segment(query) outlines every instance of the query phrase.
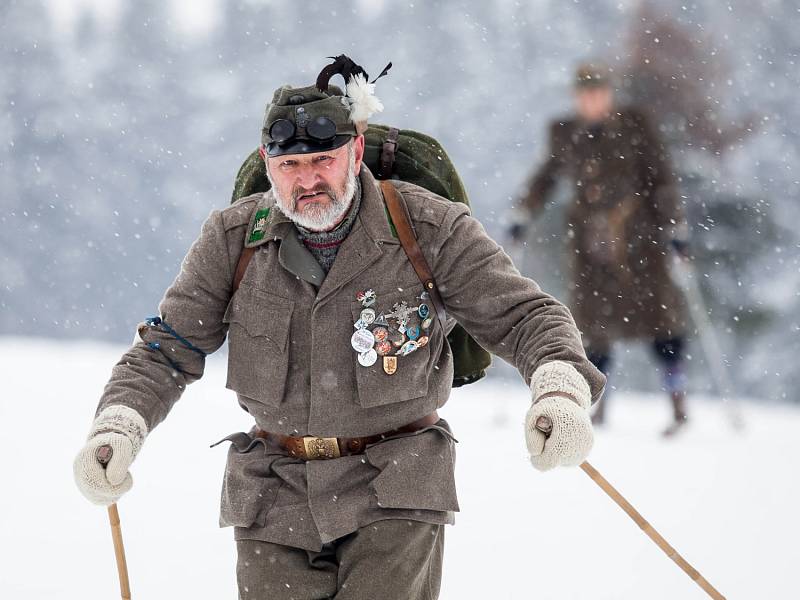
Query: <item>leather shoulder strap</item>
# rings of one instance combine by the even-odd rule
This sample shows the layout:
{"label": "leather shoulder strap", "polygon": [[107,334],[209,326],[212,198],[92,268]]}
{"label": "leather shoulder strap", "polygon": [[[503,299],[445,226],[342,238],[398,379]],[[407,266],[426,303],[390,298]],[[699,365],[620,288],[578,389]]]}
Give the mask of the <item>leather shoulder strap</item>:
{"label": "leather shoulder strap", "polygon": [[381,181],[380,185],[388,211],[397,232],[398,238],[406,254],[423,286],[430,296],[438,317],[443,329],[446,329],[446,311],[431,270],[420,248],[412,228],[406,204],[402,196],[389,181]]}
{"label": "leather shoulder strap", "polygon": [[256,247],[250,247],[248,248],[244,248],[241,254],[236,267],[231,295],[237,291],[246,271],[250,261],[255,253]]}
{"label": "leather shoulder strap", "polygon": [[386,139],[382,145],[379,167],[377,175],[377,179],[382,180],[390,179],[392,174],[397,150],[398,149],[399,129],[393,127],[389,129]]}

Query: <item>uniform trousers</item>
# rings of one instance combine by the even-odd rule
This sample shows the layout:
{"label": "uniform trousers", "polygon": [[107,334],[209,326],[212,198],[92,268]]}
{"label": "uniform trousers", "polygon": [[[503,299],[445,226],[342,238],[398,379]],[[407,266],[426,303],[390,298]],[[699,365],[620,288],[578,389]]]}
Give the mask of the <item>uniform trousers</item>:
{"label": "uniform trousers", "polygon": [[320,599],[359,600],[436,600],[439,594],[444,540],[444,526],[402,519],[390,519],[376,522],[327,544],[318,552],[263,541],[246,539],[237,541],[237,580],[240,600],[316,600]]}

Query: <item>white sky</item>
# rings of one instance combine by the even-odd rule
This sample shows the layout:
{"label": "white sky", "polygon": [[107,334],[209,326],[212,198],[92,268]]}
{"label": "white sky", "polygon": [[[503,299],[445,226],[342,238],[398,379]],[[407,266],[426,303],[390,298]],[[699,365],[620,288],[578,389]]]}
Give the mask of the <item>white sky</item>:
{"label": "white sky", "polygon": [[[79,17],[88,12],[96,16],[100,22],[112,26],[120,14],[124,0],[46,0],[57,27],[64,33],[70,33]],[[176,32],[188,35],[201,35],[210,31],[220,17],[222,0],[168,0],[170,5]]]}

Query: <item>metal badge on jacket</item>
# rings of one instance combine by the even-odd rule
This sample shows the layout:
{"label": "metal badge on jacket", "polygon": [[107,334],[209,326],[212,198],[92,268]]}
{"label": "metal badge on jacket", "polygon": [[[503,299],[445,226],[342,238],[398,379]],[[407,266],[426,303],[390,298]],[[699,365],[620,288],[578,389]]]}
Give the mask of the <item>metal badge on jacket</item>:
{"label": "metal badge on jacket", "polygon": [[389,312],[381,312],[376,307],[379,299],[373,289],[356,293],[356,298],[364,307],[354,325],[355,331],[351,338],[351,346],[356,351],[359,364],[364,367],[371,367],[377,362],[378,356],[382,357],[383,370],[388,376],[396,373],[402,361],[398,360],[411,354],[428,343],[430,329],[434,320],[430,317],[430,308],[427,303],[429,296],[427,292],[423,292],[416,298],[420,301],[414,307],[404,300],[394,303]]}

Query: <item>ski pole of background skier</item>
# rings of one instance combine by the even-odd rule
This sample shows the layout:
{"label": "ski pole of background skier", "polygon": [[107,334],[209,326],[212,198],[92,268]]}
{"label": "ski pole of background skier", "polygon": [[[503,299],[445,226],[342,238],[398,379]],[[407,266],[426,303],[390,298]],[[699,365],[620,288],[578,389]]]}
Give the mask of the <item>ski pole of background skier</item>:
{"label": "ski pole of background skier", "polygon": [[[108,512],[120,584],[120,592],[122,600],[131,600],[131,595],[124,547],[121,530],[121,526],[119,514],[116,503],[112,503],[108,508]],[[111,446],[106,445],[98,448],[96,456],[99,463],[105,467],[111,459],[113,451]]]}
{"label": "ski pole of background skier", "polygon": [[[671,546],[616,489],[586,460],[580,466],[583,471],[636,522],[636,523],[661,549],[671,559],[714,600],[725,600],[724,596],[718,591]],[[552,431],[552,423],[548,417],[540,416],[536,423],[536,428],[548,437]]]}
{"label": "ski pole of background skier", "polygon": [[676,282],[684,291],[687,297],[691,316],[696,326],[698,333],[698,337],[718,393],[722,399],[728,418],[735,430],[741,430],[744,426],[744,421],[738,400],[730,395],[733,389],[732,384],[720,346],[698,283],[698,271],[689,260],[679,257],[675,257],[671,272]]}

